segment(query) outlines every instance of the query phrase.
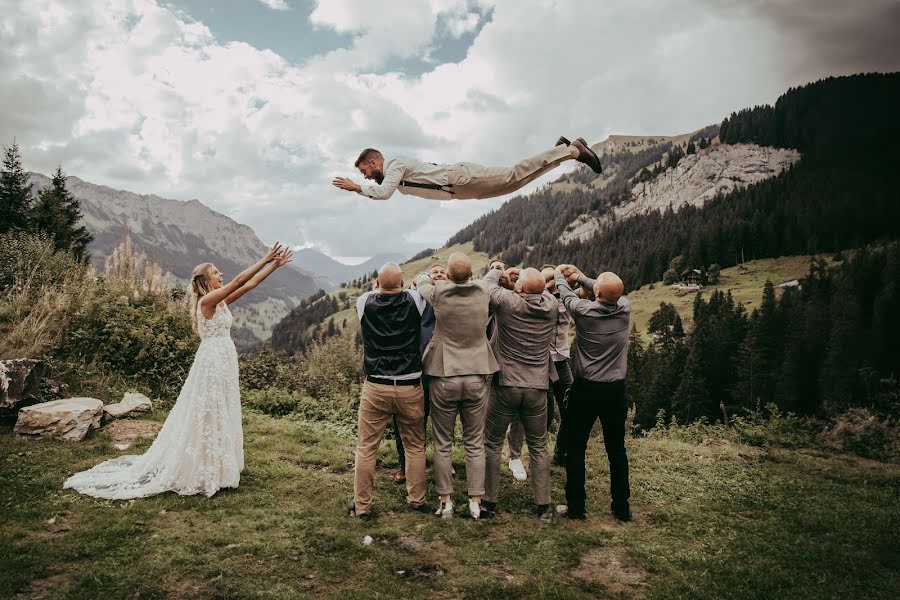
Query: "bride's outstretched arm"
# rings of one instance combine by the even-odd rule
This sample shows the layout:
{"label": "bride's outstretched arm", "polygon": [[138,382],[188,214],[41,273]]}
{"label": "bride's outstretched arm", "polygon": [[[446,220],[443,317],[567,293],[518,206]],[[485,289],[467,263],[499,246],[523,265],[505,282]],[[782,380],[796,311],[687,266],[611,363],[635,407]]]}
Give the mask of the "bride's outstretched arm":
{"label": "bride's outstretched arm", "polygon": [[276,257],[274,261],[254,275],[250,280],[226,297],[225,302],[231,304],[248,292],[256,287],[277,269],[292,261],[291,260],[293,252],[288,248],[284,248]]}
{"label": "bride's outstretched arm", "polygon": [[282,249],[280,242],[276,242],[268,251],[262,259],[236,276],[232,281],[221,287],[207,293],[201,298],[199,303],[201,308],[210,307],[210,311],[232,293],[241,287],[245,284],[268,264],[276,260]]}

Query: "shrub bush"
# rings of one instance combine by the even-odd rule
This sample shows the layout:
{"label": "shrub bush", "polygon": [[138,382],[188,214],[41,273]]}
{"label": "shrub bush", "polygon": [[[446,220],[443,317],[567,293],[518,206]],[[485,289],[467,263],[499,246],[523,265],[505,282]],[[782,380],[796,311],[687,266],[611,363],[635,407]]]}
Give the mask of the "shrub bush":
{"label": "shrub bush", "polygon": [[168,291],[137,288],[128,281],[109,282],[96,277],[90,265],[79,261],[69,252],[54,250],[52,242],[39,236],[16,233],[0,235],[0,358],[30,357],[45,360],[51,365],[53,376],[66,382],[74,394],[86,392],[108,398],[130,387],[161,399],[164,407],[174,401],[188,371],[199,341],[192,331],[186,303],[172,300]]}
{"label": "shrub bush", "polygon": [[817,436],[817,441],[826,447],[835,450],[852,453],[868,458],[896,462],[900,462],[900,425],[892,419],[882,419],[865,408],[853,408],[843,414],[832,418],[830,422]]}

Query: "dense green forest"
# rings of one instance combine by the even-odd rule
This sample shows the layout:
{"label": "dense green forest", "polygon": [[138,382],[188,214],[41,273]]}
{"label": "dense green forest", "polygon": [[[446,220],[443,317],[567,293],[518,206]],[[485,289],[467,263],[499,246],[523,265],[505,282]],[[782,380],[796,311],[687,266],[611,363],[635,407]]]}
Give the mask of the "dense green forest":
{"label": "dense green forest", "polygon": [[660,410],[684,423],[703,418],[723,421],[725,413],[736,415],[771,405],[785,412],[814,417],[834,416],[853,408],[865,408],[880,415],[900,415],[900,346],[895,341],[900,338],[900,242],[858,251],[831,269],[821,261],[812,263],[809,274],[799,286],[776,291],[770,281],[765,287],[761,304],[750,316],[729,294],[717,290],[707,299],[698,293],[693,307],[693,330],[686,336],[679,315],[671,305],[663,303],[650,320],[653,342],[646,348],[634,332],[629,349],[629,396],[637,411],[635,420],[644,427],[653,426]]}

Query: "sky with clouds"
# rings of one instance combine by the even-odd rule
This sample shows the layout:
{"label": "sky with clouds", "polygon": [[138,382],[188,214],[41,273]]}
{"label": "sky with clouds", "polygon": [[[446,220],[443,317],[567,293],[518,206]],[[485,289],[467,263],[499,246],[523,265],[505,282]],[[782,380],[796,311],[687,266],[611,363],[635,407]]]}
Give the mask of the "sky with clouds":
{"label": "sky with clouds", "polygon": [[353,0],[94,0],[85,3],[61,0],[0,1],[0,142],[18,141],[27,169],[47,173],[60,163],[66,172],[97,184],[184,200],[194,198],[254,228],[264,241],[280,240],[344,257],[389,252],[411,253],[427,246],[439,246],[458,229],[505,200],[436,202],[398,194],[382,203],[330,187],[336,174],[358,178],[352,161],[367,146],[435,162],[471,161],[494,165],[510,164],[551,145],[560,134],[599,141],[611,134],[679,134],[717,122],[733,110],[775,100],[787,88],[829,75],[900,70],[900,2],[893,0],[398,0],[380,2]]}

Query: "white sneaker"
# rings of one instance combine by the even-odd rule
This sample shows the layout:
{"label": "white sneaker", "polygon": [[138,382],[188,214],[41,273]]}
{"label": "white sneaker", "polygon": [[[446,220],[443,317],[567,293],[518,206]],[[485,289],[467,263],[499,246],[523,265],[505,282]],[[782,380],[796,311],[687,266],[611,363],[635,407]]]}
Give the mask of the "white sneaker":
{"label": "white sneaker", "polygon": [[508,465],[514,477],[518,481],[527,481],[527,474],[524,467],[523,462],[519,459],[510,459]]}
{"label": "white sneaker", "polygon": [[480,519],[481,513],[481,508],[480,503],[470,498],[469,502],[469,506],[470,516],[474,519]]}
{"label": "white sneaker", "polygon": [[449,501],[447,502],[440,502],[438,507],[434,515],[439,516],[444,519],[448,519],[453,517],[454,513],[453,502]]}

